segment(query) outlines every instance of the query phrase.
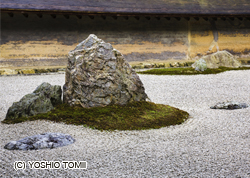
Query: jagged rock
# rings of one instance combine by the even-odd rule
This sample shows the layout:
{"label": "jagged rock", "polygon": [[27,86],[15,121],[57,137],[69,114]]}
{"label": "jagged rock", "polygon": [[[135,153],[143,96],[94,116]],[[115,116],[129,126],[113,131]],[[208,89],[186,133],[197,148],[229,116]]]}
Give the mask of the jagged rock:
{"label": "jagged rock", "polygon": [[51,85],[48,83],[45,82],[43,83],[34,90],[33,93],[46,95],[48,99],[49,97],[50,99],[50,100],[53,106],[55,106],[62,103],[62,99],[61,98],[62,94],[62,90],[60,85]]}
{"label": "jagged rock", "polygon": [[65,84],[63,88],[63,101],[73,106],[91,107],[104,106],[111,104],[119,104],[123,105],[129,102],[146,100],[147,96],[143,85],[139,77],[136,73],[126,61],[121,53],[112,47],[112,45],[103,41],[92,34],[85,40],[79,44],[77,46],[74,50],[69,52],[68,59],[68,65],[66,71]]}
{"label": "jagged rock", "polygon": [[[230,53],[226,51],[218,51],[218,52],[205,56],[204,56],[195,62],[192,66],[196,70],[202,71],[204,67],[205,68],[217,68],[221,66],[226,67],[228,67],[237,68],[241,66],[241,63]],[[205,60],[205,64],[204,62]]]}
{"label": "jagged rock", "polygon": [[53,148],[65,146],[71,144],[75,142],[75,139],[70,136],[70,135],[59,133],[43,133],[43,134],[27,137],[17,141],[12,141],[8,143],[4,146],[5,149],[12,150],[34,150],[48,148]]}
{"label": "jagged rock", "polygon": [[57,85],[53,86],[48,83],[44,82],[39,86],[35,89],[33,93],[25,95],[19,102],[14,102],[12,106],[9,108],[5,119],[8,120],[14,120],[17,119],[15,118],[32,116],[41,113],[45,113],[53,109],[54,107],[62,102],[61,98],[62,94],[61,86]]}
{"label": "jagged rock", "polygon": [[222,102],[218,103],[214,106],[209,107],[212,109],[230,109],[230,110],[234,109],[238,109],[247,108],[249,105],[245,103],[241,103],[230,101],[226,102]]}

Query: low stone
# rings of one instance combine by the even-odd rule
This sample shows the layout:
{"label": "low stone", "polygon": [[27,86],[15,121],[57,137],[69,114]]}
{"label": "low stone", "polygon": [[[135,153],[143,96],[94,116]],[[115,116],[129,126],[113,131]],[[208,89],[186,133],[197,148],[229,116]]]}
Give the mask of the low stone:
{"label": "low stone", "polygon": [[158,63],[157,66],[159,68],[165,67],[165,64],[163,63]]}
{"label": "low stone", "polygon": [[9,108],[5,119],[8,120],[14,120],[20,117],[27,117],[35,115],[41,113],[46,113],[51,110],[57,105],[62,103],[61,97],[62,93],[61,87],[58,85],[53,86],[48,83],[44,82],[39,86],[35,89],[33,93],[25,95],[19,102],[14,102],[12,106]]}
{"label": "low stone", "polygon": [[178,62],[172,62],[174,63],[170,63],[170,67],[180,67],[180,63]]}
{"label": "low stone", "polygon": [[105,106],[112,104],[117,104],[124,105],[130,102],[137,101],[145,101],[147,97],[144,87],[139,77],[124,58],[120,52],[113,48],[111,44],[105,42],[92,34],[85,40],[79,44],[77,46],[74,50],[69,52],[68,59],[68,65],[66,69],[65,84],[63,88],[63,101],[71,106],[80,106],[88,108],[90,107]]}
{"label": "low stone", "polygon": [[14,75],[18,74],[18,71],[13,69],[4,69],[0,71],[0,74],[3,75]]}
{"label": "low stone", "polygon": [[5,149],[12,150],[34,150],[48,148],[52,149],[53,148],[65,146],[71,144],[75,142],[75,139],[70,136],[70,135],[59,133],[43,133],[43,134],[27,137],[17,141],[12,141],[8,143],[4,146]]}
{"label": "low stone", "polygon": [[202,71],[203,69],[204,68],[217,68],[222,66],[223,67],[228,67],[237,68],[241,66],[241,63],[230,53],[226,51],[218,51],[218,52],[205,56],[204,56],[195,62],[192,66],[194,69]]}
{"label": "low stone", "polygon": [[155,65],[150,63],[143,63],[144,68],[154,68]]}
{"label": "low stone", "polygon": [[207,68],[206,61],[205,60],[201,58],[201,59],[196,62],[196,65],[195,70],[198,71],[205,71]]}
{"label": "low stone", "polygon": [[20,69],[18,73],[21,74],[35,74],[35,70],[33,69],[21,69],[21,71]]}
{"label": "low stone", "polygon": [[164,67],[169,68],[167,67],[172,67],[171,63],[169,62],[167,63],[166,64],[165,62]]}
{"label": "low stone", "polygon": [[232,101],[227,101],[229,102],[221,102],[216,104],[215,106],[212,106],[209,108],[214,109],[230,109],[228,110],[236,109],[240,109],[249,107],[249,105],[245,103],[240,103]]}
{"label": "low stone", "polygon": [[143,69],[144,68],[143,64],[139,64],[137,65],[133,65],[132,68],[135,69]]}

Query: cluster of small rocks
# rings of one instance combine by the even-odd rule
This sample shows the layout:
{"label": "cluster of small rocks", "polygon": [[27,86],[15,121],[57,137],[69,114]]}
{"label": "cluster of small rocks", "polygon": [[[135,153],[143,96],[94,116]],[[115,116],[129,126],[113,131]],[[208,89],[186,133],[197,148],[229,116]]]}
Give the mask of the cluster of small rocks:
{"label": "cluster of small rocks", "polygon": [[71,144],[75,142],[75,139],[70,136],[70,135],[59,133],[43,133],[43,134],[27,137],[17,141],[12,141],[8,143],[4,146],[5,149],[12,150],[34,150],[48,148],[52,149],[53,148],[65,146]]}

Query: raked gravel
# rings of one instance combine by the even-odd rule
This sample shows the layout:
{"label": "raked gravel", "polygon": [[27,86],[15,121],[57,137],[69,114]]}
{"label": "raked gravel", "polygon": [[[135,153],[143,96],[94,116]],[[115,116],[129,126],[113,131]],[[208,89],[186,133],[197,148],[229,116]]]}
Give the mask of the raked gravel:
{"label": "raked gravel", "polygon": [[[214,110],[209,108],[217,103],[230,100],[250,104],[250,70],[244,71],[230,71],[214,75],[176,76],[139,75],[144,84],[146,92],[153,102],[174,106],[190,113],[190,118],[182,125],[166,127],[159,129],[139,131],[125,131],[103,132],[79,126],[43,121],[26,122],[12,125],[0,124],[1,137],[0,154],[0,177],[151,177],[200,177],[223,177],[232,178],[240,177],[245,178],[250,177],[250,108],[234,110]],[[0,120],[4,119],[8,108],[16,101],[20,100],[22,96],[33,91],[39,85],[44,81],[54,85],[64,85],[64,74],[55,74],[53,75],[15,76],[0,77]],[[4,145],[10,141],[17,140],[29,136],[43,133],[45,132],[56,132],[69,134],[77,140],[74,144],[54,149],[33,150],[29,151],[5,150]],[[60,161],[87,161],[87,170],[51,169],[31,169],[27,166],[27,170],[14,170],[13,166],[15,161]]]}

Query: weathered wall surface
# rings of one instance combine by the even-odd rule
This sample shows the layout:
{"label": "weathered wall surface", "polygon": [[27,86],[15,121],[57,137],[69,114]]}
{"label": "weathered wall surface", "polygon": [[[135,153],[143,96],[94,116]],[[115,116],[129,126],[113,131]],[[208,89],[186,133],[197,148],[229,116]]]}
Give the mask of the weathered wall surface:
{"label": "weathered wall surface", "polygon": [[169,21],[165,19],[158,20],[154,18],[147,20],[145,17],[138,20],[132,17],[127,20],[119,16],[117,20],[107,16],[105,20],[100,17],[96,17],[92,20],[87,16],[80,19],[72,15],[68,20],[59,14],[54,20],[50,15],[45,15],[41,18],[35,15],[31,15],[27,18],[20,14],[14,14],[14,17],[9,17],[8,14],[2,14],[2,26],[1,62],[0,66],[22,66],[37,65],[41,66],[52,65],[66,65],[67,55],[70,50],[73,50],[76,45],[93,33],[105,41],[110,43],[123,54],[128,61],[141,61],[149,59],[158,59],[162,60],[171,59],[185,59],[188,49],[187,21],[178,21],[174,19]]}
{"label": "weathered wall surface", "polygon": [[116,19],[107,16],[105,20],[100,16],[92,19],[87,16],[83,16],[81,20],[74,16],[70,16],[68,20],[62,15],[57,15],[55,19],[45,13],[41,19],[36,14],[29,14],[28,19],[21,14],[14,14],[14,17],[10,17],[7,13],[1,13],[1,48],[0,68],[9,67],[42,66],[65,66],[67,63],[67,55],[69,51],[74,49],[77,44],[89,36],[89,34],[94,34],[105,41],[110,43],[123,54],[128,61],[163,60],[167,60],[171,59],[178,60],[192,59],[198,55],[202,55],[209,51],[214,52],[217,48],[220,50],[226,49],[235,54],[243,56],[248,56],[250,52],[250,21],[245,19],[241,21],[236,19],[232,22],[228,20],[208,21],[201,19],[197,21],[192,18],[189,22],[183,18],[179,21],[172,17],[170,21],[164,18],[157,19],[153,17],[148,20],[141,16],[139,20],[133,17],[129,17],[127,21],[123,16]]}
{"label": "weathered wall surface", "polygon": [[189,22],[189,29],[190,37],[189,35],[190,46],[190,50],[189,48],[191,58],[195,58],[197,56],[204,55],[208,53],[216,52],[218,50],[226,50],[239,57],[244,58],[250,58],[250,21],[246,19],[239,20],[237,17],[232,20],[228,19],[224,20],[219,19],[215,21],[210,19],[206,21],[200,18],[200,20],[198,21],[193,20]]}

